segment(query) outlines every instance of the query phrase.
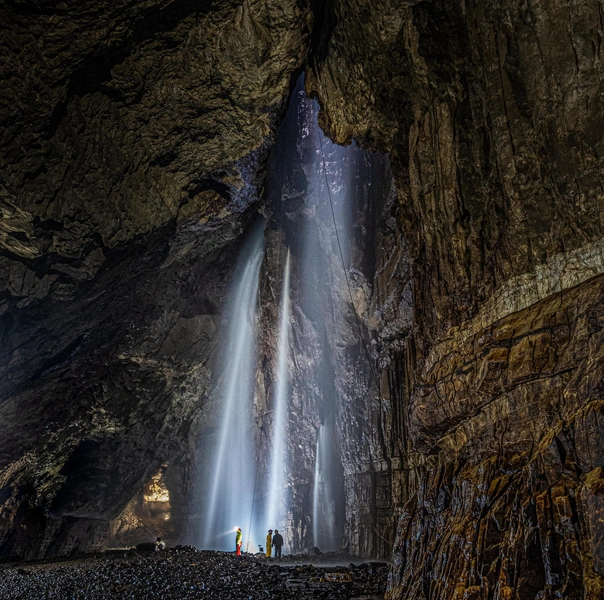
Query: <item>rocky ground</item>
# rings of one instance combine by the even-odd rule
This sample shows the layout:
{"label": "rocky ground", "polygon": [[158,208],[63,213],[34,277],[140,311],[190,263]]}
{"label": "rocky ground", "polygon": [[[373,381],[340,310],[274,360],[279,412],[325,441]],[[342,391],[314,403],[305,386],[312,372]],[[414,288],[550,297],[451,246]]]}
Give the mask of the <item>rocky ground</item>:
{"label": "rocky ground", "polygon": [[204,551],[181,547],[162,552],[114,551],[64,561],[27,563],[11,563],[0,565],[0,597],[6,600],[30,598],[43,599],[139,599],[161,598],[166,599],[211,598],[248,599],[272,598],[281,599],[320,598],[329,599],[382,599],[386,586],[388,567],[385,563],[368,563],[344,566],[322,566],[313,558],[314,565],[296,563],[290,558],[277,565],[262,557],[252,556],[235,557],[233,553]]}

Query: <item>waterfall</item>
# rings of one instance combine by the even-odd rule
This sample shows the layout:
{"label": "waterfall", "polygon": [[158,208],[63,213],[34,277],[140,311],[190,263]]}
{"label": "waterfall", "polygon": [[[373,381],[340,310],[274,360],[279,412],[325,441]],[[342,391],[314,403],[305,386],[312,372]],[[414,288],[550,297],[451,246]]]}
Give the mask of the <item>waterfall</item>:
{"label": "waterfall", "polygon": [[290,306],[290,253],[288,249],[284,268],[281,297],[280,319],[278,336],[276,385],[271,445],[271,456],[269,472],[268,502],[266,516],[267,527],[274,528],[279,527],[279,522],[285,517],[284,498],[285,490],[286,444],[288,430],[288,412],[289,374],[288,368],[289,350],[289,337],[291,313]]}
{"label": "waterfall", "polygon": [[314,478],[313,493],[312,519],[313,535],[313,543],[315,546],[319,546],[320,540],[319,541],[320,501],[321,475],[321,432],[323,428],[322,426],[318,432],[317,437]]}
{"label": "waterfall", "polygon": [[314,324],[320,349],[315,359],[315,375],[319,393],[317,405],[318,419],[322,424],[317,432],[314,478],[312,490],[312,544],[324,551],[338,550],[342,546],[345,518],[344,476],[336,430],[336,414],[346,400],[347,382],[336,383],[341,367],[347,360],[343,342],[354,339],[358,333],[351,325],[350,299],[345,274],[353,262],[351,247],[353,214],[360,182],[359,165],[364,163],[364,155],[354,143],[345,148],[332,143],[323,133],[318,124],[319,105],[313,100],[303,97],[300,151],[304,159],[300,162],[307,184],[303,200],[303,212],[299,229],[301,237],[300,276],[302,309]]}
{"label": "waterfall", "polygon": [[[282,528],[288,542],[299,549],[315,544],[323,550],[337,550],[342,544],[346,518],[344,474],[337,423],[356,416],[358,381],[349,375],[363,360],[356,357],[354,366],[348,349],[359,342],[348,285],[348,274],[356,270],[363,248],[351,242],[362,238],[360,207],[366,206],[372,160],[353,143],[344,149],[328,140],[318,126],[318,103],[306,97],[301,77],[270,155],[265,186],[265,200],[272,209],[268,263],[283,270],[275,338],[271,339],[273,328],[268,329],[263,348],[277,347],[273,362],[264,354],[262,364],[272,364],[275,371],[272,377],[255,372],[255,324],[259,274],[263,256],[263,232],[259,230],[250,236],[240,256],[225,315],[221,359],[215,372],[221,373],[213,398],[218,414],[215,430],[205,431],[202,459],[206,465],[201,493],[204,511],[203,548],[233,550],[234,527],[243,528],[245,549],[255,550],[268,528]],[[273,384],[267,391],[267,409],[257,430],[254,419],[255,377]],[[294,364],[290,346],[292,309],[291,297],[295,298],[297,337],[303,360]],[[290,431],[290,396],[301,410],[295,414],[296,431]],[[287,451],[292,447],[302,449],[304,459],[294,464]],[[315,457],[308,445],[318,424]],[[300,481],[307,481],[303,497],[300,493]],[[257,408],[263,409],[265,397],[261,394]],[[274,230],[284,234],[275,237],[276,246],[271,241]],[[286,255],[278,253],[283,244],[289,248]]]}
{"label": "waterfall", "polygon": [[337,450],[334,443],[334,432],[332,427],[328,425],[322,425],[318,431],[316,452],[312,515],[313,523],[313,544],[325,551],[338,550],[341,545],[341,538],[336,526],[336,491],[334,487],[337,480],[337,473],[335,472],[337,456]]}
{"label": "waterfall", "polygon": [[[344,475],[335,424],[347,382],[338,388],[337,380],[347,360],[346,348],[359,333],[351,327],[351,308],[344,270],[354,266],[351,243],[358,191],[363,185],[361,166],[366,162],[364,154],[353,142],[347,149],[334,144],[324,136],[318,125],[319,104],[305,95],[303,76],[300,77],[271,153],[267,170],[266,197],[272,207],[276,228],[282,231],[292,252],[295,275],[291,286],[305,332],[298,331],[298,342],[304,346],[301,371],[296,370],[294,379],[288,382],[289,274],[289,253],[283,278],[277,366],[271,431],[269,435],[270,455],[267,467],[266,503],[266,527],[275,528],[286,514],[290,518],[288,536],[300,549],[312,543],[324,549],[341,548],[345,519]],[[287,401],[291,395],[307,410],[303,418],[296,418],[296,425],[307,439],[290,439],[290,443],[301,449],[306,446],[316,424],[322,423],[317,440],[314,481],[312,464],[286,464],[285,449],[287,441]],[[297,492],[285,497],[286,474],[309,481],[310,497],[305,503]],[[312,529],[306,526],[308,516],[312,516]],[[312,515],[303,514],[310,506],[314,506]]]}
{"label": "waterfall", "polygon": [[[247,534],[253,508],[256,470],[254,446],[254,431],[253,406],[255,386],[255,328],[259,273],[264,253],[263,236],[264,224],[254,229],[242,250],[239,258],[226,309],[222,335],[223,341],[219,365],[221,375],[217,387],[217,432],[206,451],[203,484],[210,484],[209,495],[202,489],[202,506],[204,521],[202,533],[202,547],[207,549],[234,550],[234,528],[239,527]],[[244,539],[244,549],[250,544],[252,540]]]}

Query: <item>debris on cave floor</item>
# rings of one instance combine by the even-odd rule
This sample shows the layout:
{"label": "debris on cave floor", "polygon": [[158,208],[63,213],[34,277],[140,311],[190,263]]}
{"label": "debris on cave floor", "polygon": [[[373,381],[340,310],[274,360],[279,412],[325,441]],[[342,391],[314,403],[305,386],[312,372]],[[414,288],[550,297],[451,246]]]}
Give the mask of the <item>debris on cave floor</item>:
{"label": "debris on cave floor", "polygon": [[294,564],[309,564],[327,566],[349,566],[353,567],[363,564],[375,568],[386,565],[386,563],[371,559],[364,559],[354,556],[342,549],[337,551],[312,553],[292,554],[285,555],[276,563],[281,565]]}
{"label": "debris on cave floor", "polygon": [[55,599],[66,600],[150,599],[155,598],[180,600],[202,598],[248,600],[272,598],[297,600],[306,598],[359,600],[382,599],[386,588],[388,565],[384,563],[366,563],[337,566],[302,564],[298,561],[290,565],[274,563],[260,555],[246,555],[239,557],[227,552],[201,551],[191,547],[181,546],[161,552],[145,552],[133,550],[109,551],[103,553],[62,560],[0,564],[0,598],[7,600]]}

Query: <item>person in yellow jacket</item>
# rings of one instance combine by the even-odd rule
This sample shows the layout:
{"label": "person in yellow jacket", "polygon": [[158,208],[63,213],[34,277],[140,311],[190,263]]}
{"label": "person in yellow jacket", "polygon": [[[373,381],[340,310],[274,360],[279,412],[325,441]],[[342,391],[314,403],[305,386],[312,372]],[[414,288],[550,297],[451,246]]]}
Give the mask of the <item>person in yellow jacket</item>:
{"label": "person in yellow jacket", "polygon": [[237,556],[241,556],[242,539],[242,533],[241,528],[238,528],[236,534],[236,554]]}
{"label": "person in yellow jacket", "polygon": [[266,557],[270,558],[272,553],[272,529],[269,529],[268,532],[266,539]]}

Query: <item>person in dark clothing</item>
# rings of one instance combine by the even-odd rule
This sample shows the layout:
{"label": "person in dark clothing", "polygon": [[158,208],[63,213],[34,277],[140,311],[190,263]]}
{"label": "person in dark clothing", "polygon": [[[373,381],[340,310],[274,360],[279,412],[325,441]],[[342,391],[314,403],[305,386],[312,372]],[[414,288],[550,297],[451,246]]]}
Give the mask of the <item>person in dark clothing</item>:
{"label": "person in dark clothing", "polygon": [[278,530],[275,530],[275,534],[273,536],[272,540],[272,544],[275,550],[275,558],[280,560],[281,556],[281,551],[283,543],[283,537],[279,534]]}

